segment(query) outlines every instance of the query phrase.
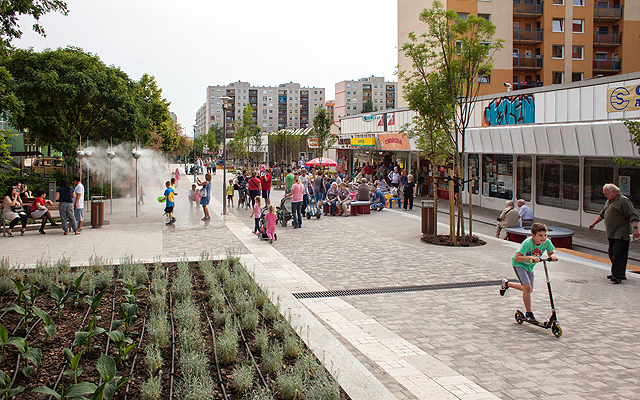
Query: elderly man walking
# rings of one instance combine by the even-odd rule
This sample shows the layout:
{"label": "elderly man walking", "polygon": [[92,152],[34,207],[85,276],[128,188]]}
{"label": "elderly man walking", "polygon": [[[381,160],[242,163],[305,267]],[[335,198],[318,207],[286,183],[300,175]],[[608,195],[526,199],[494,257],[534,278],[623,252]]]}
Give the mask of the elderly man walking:
{"label": "elderly man walking", "polygon": [[522,223],[522,227],[527,227],[532,225],[534,221],[534,216],[533,212],[530,207],[527,206],[524,199],[519,199],[517,203],[519,210],[519,216]]}
{"label": "elderly man walking", "polygon": [[630,200],[620,193],[620,189],[612,183],[608,183],[603,186],[603,193],[606,199],[603,211],[597,216],[593,223],[589,225],[589,229],[592,231],[595,225],[604,220],[609,245],[608,252],[611,263],[611,275],[608,276],[612,283],[618,284],[625,280],[630,238],[632,234],[634,239],[640,238],[640,233],[638,229],[638,222],[640,219]]}

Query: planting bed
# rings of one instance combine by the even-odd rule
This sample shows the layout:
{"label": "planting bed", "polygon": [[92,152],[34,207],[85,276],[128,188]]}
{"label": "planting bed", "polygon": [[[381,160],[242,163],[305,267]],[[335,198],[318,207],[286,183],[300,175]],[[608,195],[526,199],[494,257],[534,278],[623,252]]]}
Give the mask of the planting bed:
{"label": "planting bed", "polygon": [[98,259],[91,260],[89,267],[70,268],[67,260],[61,260],[54,265],[40,264],[33,270],[11,270],[4,260],[0,260],[0,398],[33,399],[54,399],[64,391],[67,398],[124,399],[349,399],[309,349],[275,306],[234,256],[215,263],[204,253],[199,262],[189,263],[141,265],[130,259],[122,260],[120,266],[113,267]]}

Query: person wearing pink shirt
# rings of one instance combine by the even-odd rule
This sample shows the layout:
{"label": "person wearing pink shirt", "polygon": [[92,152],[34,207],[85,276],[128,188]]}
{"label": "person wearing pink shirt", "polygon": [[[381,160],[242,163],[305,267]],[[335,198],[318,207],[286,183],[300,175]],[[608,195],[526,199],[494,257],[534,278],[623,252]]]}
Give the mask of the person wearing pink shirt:
{"label": "person wearing pink shirt", "polygon": [[292,196],[292,203],[293,225],[294,229],[301,228],[302,218],[302,214],[301,214],[304,192],[304,187],[301,183],[299,177],[295,176],[294,179],[294,183],[290,191],[286,196]]}
{"label": "person wearing pink shirt", "polygon": [[274,205],[268,205],[268,212],[266,215],[267,228],[266,233],[270,240],[271,244],[275,238],[275,230],[277,223],[277,217],[276,210]]}

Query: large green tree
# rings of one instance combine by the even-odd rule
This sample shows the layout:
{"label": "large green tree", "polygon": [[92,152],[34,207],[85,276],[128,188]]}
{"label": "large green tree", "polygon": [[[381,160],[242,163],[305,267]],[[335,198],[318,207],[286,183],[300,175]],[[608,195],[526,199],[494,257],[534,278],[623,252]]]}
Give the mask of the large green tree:
{"label": "large green tree", "polygon": [[332,147],[337,140],[336,136],[331,133],[332,120],[330,115],[324,107],[320,106],[316,110],[313,122],[312,136],[317,139],[319,156],[322,157],[324,151]]}
{"label": "large green tree", "polygon": [[[465,19],[461,19],[454,10],[445,10],[441,2],[436,0],[431,8],[424,9],[419,18],[426,26],[426,32],[418,36],[413,32],[409,34],[410,41],[402,46],[402,50],[412,63],[411,69],[407,71],[399,71],[400,78],[404,80],[403,95],[409,103],[410,108],[419,113],[422,118],[429,120],[441,130],[447,133],[455,151],[452,161],[454,169],[460,177],[465,176],[462,169],[466,140],[466,130],[470,122],[480,88],[479,76],[488,75],[493,67],[493,54],[503,48],[503,40],[493,38],[496,28],[490,21],[470,15]],[[463,217],[462,198],[458,196],[458,215],[460,221]],[[426,95],[433,92],[438,96],[435,102]],[[464,236],[464,227],[460,233]]]}
{"label": "large green tree", "polygon": [[179,139],[178,127],[171,118],[169,110],[170,103],[166,99],[162,98],[162,90],[158,86],[154,76],[144,74],[139,81],[135,82],[134,86],[136,90],[136,98],[139,102],[139,109],[141,120],[140,132],[143,137],[141,138],[143,142],[147,141],[147,136],[153,131],[159,134],[162,139],[162,144],[160,149],[164,152],[169,152],[178,145]]}
{"label": "large green tree", "polygon": [[253,115],[253,109],[250,103],[248,103],[243,110],[242,116],[240,121],[236,121],[236,126],[233,139],[229,143],[230,148],[232,149],[236,158],[240,160],[249,155],[249,147],[252,143],[255,137],[261,133],[260,128],[257,127],[255,119]]}
{"label": "large green tree", "polygon": [[367,100],[363,106],[361,113],[367,113],[372,112],[374,111],[373,107],[373,103],[371,99]]}
{"label": "large green tree", "polygon": [[18,22],[21,16],[31,16],[35,21],[31,29],[45,37],[45,32],[44,28],[40,23],[40,17],[45,14],[51,12],[60,12],[66,16],[68,12],[66,2],[59,0],[2,0],[0,3],[0,49],[5,49],[10,48],[12,40],[22,37],[22,31],[19,27]]}

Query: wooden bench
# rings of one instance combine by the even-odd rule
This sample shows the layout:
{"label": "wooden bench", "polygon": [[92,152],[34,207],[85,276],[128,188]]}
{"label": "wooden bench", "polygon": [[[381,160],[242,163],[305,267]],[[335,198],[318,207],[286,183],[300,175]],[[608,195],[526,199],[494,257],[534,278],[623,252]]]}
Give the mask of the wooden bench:
{"label": "wooden bench", "polygon": [[[59,211],[59,202],[52,202],[52,205],[46,205],[53,219],[54,218],[60,218]],[[3,213],[3,205],[4,204],[0,203],[0,224],[2,227],[2,231],[3,237],[6,236],[6,230],[7,228],[6,223],[11,221],[5,221]],[[27,209],[31,207],[32,202],[23,202],[23,208]],[[41,220],[41,218],[35,218],[29,217],[28,220],[37,221]]]}
{"label": "wooden bench", "polygon": [[371,206],[370,208],[371,205],[370,201],[352,201],[350,207],[350,209],[351,215],[355,216],[359,214],[370,214]]}

